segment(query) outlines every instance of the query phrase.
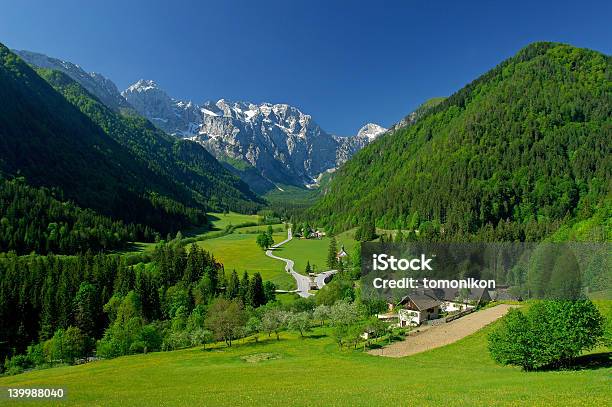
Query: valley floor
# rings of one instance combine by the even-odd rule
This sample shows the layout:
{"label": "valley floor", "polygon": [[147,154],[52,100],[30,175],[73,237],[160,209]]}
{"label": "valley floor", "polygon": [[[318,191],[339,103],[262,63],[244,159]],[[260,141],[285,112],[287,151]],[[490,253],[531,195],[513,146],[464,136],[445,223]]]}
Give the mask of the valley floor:
{"label": "valley floor", "polygon": [[[609,390],[612,385],[612,370],[608,364],[598,362],[581,370],[526,373],[517,368],[497,366],[490,358],[486,346],[487,328],[450,345],[406,358],[382,358],[355,350],[340,350],[328,336],[327,328],[317,328],[305,339],[284,332],[280,341],[263,335],[259,343],[238,341],[231,349],[220,345],[211,350],[199,348],[125,357],[78,366],[63,367],[0,378],[0,386],[32,387],[41,386],[63,386],[69,390],[65,405],[86,406],[188,406],[246,406],[259,405],[284,406],[460,405],[473,406],[519,405],[542,406],[560,405],[579,406],[601,406],[609,404]],[[610,353],[599,353],[599,359],[609,357]]]}

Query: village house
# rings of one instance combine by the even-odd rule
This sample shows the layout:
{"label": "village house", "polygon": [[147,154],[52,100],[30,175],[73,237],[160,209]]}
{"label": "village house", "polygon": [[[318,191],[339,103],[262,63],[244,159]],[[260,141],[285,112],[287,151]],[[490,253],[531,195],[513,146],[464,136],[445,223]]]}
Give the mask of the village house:
{"label": "village house", "polygon": [[442,301],[441,309],[445,312],[453,312],[462,311],[467,309],[476,307],[479,304],[483,304],[491,301],[491,297],[488,290],[484,288],[461,289],[457,288],[443,288],[437,289],[426,290],[431,292],[431,294]]}
{"label": "village house", "polygon": [[337,260],[341,260],[343,258],[348,256],[348,255],[344,247],[344,245],[342,245],[340,251],[336,254],[336,258]]}
{"label": "village house", "polygon": [[440,314],[440,307],[443,302],[436,298],[426,294],[415,293],[406,296],[401,299],[398,305],[399,309],[398,312],[399,326],[404,327],[410,325],[419,325],[428,320],[437,319]]}
{"label": "village house", "polygon": [[323,232],[319,230],[314,230],[316,231],[310,231],[308,235],[309,238],[314,238],[321,239],[325,236],[325,232]]}
{"label": "village house", "polygon": [[417,289],[412,293],[403,297],[398,303],[388,302],[389,312],[384,316],[389,317],[390,313],[395,313],[397,308],[398,326],[419,325],[427,321],[440,318],[442,313],[452,313],[464,311],[473,308],[481,304],[491,301],[491,297],[489,291],[483,288],[463,289],[444,288],[442,289]]}

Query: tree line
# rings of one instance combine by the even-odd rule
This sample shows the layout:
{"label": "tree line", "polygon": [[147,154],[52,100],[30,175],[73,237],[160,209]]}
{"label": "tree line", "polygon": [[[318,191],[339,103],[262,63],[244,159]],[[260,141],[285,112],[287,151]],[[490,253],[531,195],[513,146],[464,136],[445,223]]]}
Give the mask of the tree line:
{"label": "tree line", "polygon": [[276,287],[270,282],[263,282],[260,273],[246,274],[239,279],[235,270],[227,275],[224,268],[212,255],[193,243],[188,249],[181,245],[180,238],[169,242],[162,241],[155,248],[151,263],[131,265],[120,255],[94,254],[90,251],[72,256],[41,255],[20,256],[10,253],[0,255],[0,357],[5,358],[22,354],[30,347],[37,346],[37,351],[47,347],[49,352],[54,347],[48,341],[80,340],[81,355],[97,354],[108,357],[135,352],[139,345],[132,343],[143,335],[154,335],[151,331],[155,327],[157,334],[172,326],[182,332],[205,315],[207,307],[219,297],[240,303],[242,307],[256,308],[274,300]]}

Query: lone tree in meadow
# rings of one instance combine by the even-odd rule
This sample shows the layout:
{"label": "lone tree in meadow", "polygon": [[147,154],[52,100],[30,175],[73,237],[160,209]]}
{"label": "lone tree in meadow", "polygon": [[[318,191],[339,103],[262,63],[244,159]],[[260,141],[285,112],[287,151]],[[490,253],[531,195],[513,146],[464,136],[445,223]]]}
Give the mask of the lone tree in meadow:
{"label": "lone tree in meadow", "polygon": [[257,245],[263,250],[265,250],[272,246],[274,242],[272,235],[266,232],[263,232],[257,235],[256,241]]}
{"label": "lone tree in meadow", "polygon": [[213,332],[216,339],[225,341],[227,346],[231,346],[233,341],[240,333],[246,321],[246,314],[238,302],[232,301],[222,298],[217,298],[211,305],[208,311],[205,325]]}

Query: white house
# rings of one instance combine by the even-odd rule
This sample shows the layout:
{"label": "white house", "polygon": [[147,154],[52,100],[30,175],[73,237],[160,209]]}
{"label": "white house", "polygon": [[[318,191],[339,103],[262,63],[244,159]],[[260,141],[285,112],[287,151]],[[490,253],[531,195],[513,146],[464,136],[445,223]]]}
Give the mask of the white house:
{"label": "white house", "polygon": [[343,258],[348,256],[348,255],[344,247],[345,246],[341,246],[341,248],[339,252],[336,255],[337,260],[339,260]]}
{"label": "white house", "polygon": [[485,303],[491,300],[489,293],[486,289],[474,289],[461,291],[457,289],[417,289],[414,293],[404,296],[397,305],[389,301],[389,313],[395,312],[397,307],[397,316],[399,320],[398,326],[419,325],[429,320],[440,318],[442,312],[449,313],[459,312],[468,309],[476,307],[479,303]]}

